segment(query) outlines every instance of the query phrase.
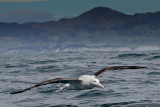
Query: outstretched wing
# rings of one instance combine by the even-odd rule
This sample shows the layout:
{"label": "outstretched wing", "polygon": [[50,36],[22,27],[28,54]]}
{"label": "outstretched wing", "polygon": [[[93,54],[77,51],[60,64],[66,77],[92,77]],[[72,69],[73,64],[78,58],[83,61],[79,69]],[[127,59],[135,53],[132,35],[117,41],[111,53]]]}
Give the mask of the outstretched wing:
{"label": "outstretched wing", "polygon": [[76,79],[60,78],[55,78],[57,79],[53,79],[41,82],[34,85],[30,87],[19,91],[9,93],[12,94],[16,94],[21,93],[25,91],[29,90],[33,88],[38,87],[42,85],[45,85],[53,83],[65,83],[78,82],[82,82],[80,80]]}
{"label": "outstretched wing", "polygon": [[95,73],[94,75],[97,76],[104,72],[112,70],[125,69],[147,69],[147,67],[139,66],[115,66],[113,67],[105,68]]}

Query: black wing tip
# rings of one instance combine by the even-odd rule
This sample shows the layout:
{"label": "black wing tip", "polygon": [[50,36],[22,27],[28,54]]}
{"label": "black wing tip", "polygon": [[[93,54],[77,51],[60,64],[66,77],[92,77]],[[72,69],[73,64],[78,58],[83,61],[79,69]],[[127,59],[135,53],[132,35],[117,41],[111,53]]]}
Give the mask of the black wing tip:
{"label": "black wing tip", "polygon": [[18,92],[12,92],[9,94],[18,94]]}
{"label": "black wing tip", "polygon": [[148,67],[142,66],[128,66],[128,69],[148,69]]}
{"label": "black wing tip", "polygon": [[9,93],[11,94],[16,94],[21,93],[21,91],[18,91],[14,92]]}
{"label": "black wing tip", "polygon": [[32,88],[26,88],[26,89],[18,91],[11,92],[10,94],[18,94],[26,91]]}

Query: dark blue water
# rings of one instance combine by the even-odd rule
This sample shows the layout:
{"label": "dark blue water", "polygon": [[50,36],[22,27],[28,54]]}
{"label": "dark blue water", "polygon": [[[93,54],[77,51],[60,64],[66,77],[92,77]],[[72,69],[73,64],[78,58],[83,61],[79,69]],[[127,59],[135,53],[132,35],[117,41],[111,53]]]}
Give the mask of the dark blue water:
{"label": "dark blue water", "polygon": [[[141,107],[160,107],[160,51],[140,52],[130,51],[132,52],[89,52],[64,52],[45,54],[19,55],[0,55],[0,107],[78,107]],[[123,70],[119,70],[106,72],[98,77],[103,85],[105,86],[105,90],[98,87],[93,89],[85,90],[71,90],[66,92],[58,93],[52,93],[64,84],[51,84],[39,87],[33,89],[20,94],[12,95],[9,94],[10,92],[26,88],[36,83],[46,80],[61,77],[72,77],[74,78],[84,74],[92,74],[105,67],[118,66],[120,65],[131,65],[148,66],[150,69],[139,69],[135,70],[131,69]]]}

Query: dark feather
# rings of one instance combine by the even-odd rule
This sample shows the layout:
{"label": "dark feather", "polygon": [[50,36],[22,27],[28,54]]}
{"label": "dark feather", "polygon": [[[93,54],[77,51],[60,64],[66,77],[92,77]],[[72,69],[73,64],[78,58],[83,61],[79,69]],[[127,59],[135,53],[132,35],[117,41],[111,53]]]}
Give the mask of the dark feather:
{"label": "dark feather", "polygon": [[11,94],[16,94],[29,90],[33,88],[38,87],[42,85],[45,85],[53,83],[68,83],[75,82],[79,82],[81,81],[77,79],[73,79],[61,78],[55,78],[57,79],[53,79],[41,82],[34,85],[28,88],[18,91],[10,93]]}
{"label": "dark feather", "polygon": [[115,66],[113,67],[105,68],[95,73],[94,75],[97,76],[104,72],[112,70],[126,69],[147,69],[147,67],[139,66]]}

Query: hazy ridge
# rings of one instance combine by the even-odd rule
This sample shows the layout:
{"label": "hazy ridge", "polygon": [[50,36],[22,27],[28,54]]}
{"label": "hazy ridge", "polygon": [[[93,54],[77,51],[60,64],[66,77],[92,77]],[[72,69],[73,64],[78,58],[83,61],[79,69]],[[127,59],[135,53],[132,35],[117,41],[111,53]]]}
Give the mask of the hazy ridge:
{"label": "hazy ridge", "polygon": [[151,47],[154,46],[154,48],[158,49],[160,45],[160,11],[153,13],[150,12],[146,13],[142,13],[131,15],[127,15],[112,9],[104,7],[97,7],[84,13],[79,16],[74,18],[62,19],[58,21],[52,21],[40,23],[34,22],[25,23],[21,24],[15,23],[8,23],[0,22],[0,45],[1,53],[14,52],[29,52],[36,51],[34,52],[47,51],[64,50],[68,49],[72,50],[83,49],[90,49],[109,48],[116,49],[128,47],[126,48],[135,50],[137,47],[147,46]]}

